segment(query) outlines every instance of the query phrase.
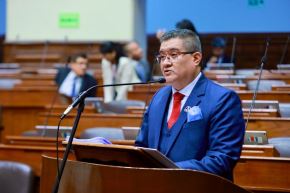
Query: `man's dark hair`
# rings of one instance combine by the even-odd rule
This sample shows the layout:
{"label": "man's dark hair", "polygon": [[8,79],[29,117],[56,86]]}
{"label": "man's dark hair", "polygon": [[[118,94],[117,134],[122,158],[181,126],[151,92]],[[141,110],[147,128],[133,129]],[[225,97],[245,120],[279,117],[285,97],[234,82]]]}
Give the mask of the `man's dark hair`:
{"label": "man's dark hair", "polygon": [[184,45],[187,50],[186,51],[192,52],[190,51],[197,52],[202,52],[200,39],[199,38],[193,31],[186,29],[174,29],[176,30],[172,30],[165,33],[163,35],[160,39],[160,43],[161,43],[170,39],[177,38],[179,38],[183,40]]}
{"label": "man's dark hair", "polygon": [[105,42],[100,45],[100,52],[103,54],[111,53],[115,51],[115,44],[113,42],[107,41],[109,42]]}
{"label": "man's dark hair", "polygon": [[77,59],[80,58],[88,59],[87,54],[85,53],[76,53],[78,54],[74,54],[68,57],[67,62],[67,63],[76,62]]}
{"label": "man's dark hair", "polygon": [[192,31],[196,34],[198,34],[198,33],[195,27],[191,21],[187,19],[184,19],[176,23],[176,26],[175,24],[176,29],[187,29]]}
{"label": "man's dark hair", "polygon": [[123,45],[122,44],[109,41],[107,42],[105,42],[100,45],[100,53],[105,54],[116,52],[116,60],[117,64],[119,63],[119,59],[123,56],[125,56],[123,48]]}

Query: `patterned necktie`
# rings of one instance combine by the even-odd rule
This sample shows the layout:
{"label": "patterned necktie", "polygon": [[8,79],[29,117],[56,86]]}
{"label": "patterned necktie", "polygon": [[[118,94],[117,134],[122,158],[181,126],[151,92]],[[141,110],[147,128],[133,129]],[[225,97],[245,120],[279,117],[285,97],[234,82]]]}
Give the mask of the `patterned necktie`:
{"label": "patterned necktie", "polygon": [[173,107],[170,117],[168,121],[168,127],[169,129],[174,125],[178,118],[180,113],[181,103],[181,102],[184,97],[184,95],[178,92],[176,92],[175,94],[174,92],[173,98],[174,96]]}

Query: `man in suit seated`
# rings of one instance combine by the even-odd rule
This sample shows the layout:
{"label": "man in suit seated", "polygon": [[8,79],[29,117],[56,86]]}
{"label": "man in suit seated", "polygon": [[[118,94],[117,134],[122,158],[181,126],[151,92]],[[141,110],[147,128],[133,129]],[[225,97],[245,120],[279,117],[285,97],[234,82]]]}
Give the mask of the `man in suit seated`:
{"label": "man in suit seated", "polygon": [[205,77],[201,71],[200,63],[202,58],[200,40],[192,31],[184,29],[177,29],[165,33],[160,40],[161,44],[157,60],[160,64],[162,72],[166,80],[169,85],[162,88],[154,95],[147,110],[144,115],[142,126],[135,142],[137,146],[153,148],[157,149],[170,159],[176,163],[180,168],[198,170],[215,174],[231,180],[233,176],[232,171],[240,156],[245,128],[240,99],[237,94],[233,91],[218,85]]}
{"label": "man in suit seated", "polygon": [[231,59],[226,55],[225,56],[226,40],[224,38],[220,37],[215,37],[212,41],[211,43],[212,47],[212,52],[210,57],[206,59],[206,64],[210,63],[211,64],[231,63]]}
{"label": "man in suit seated", "polygon": [[[87,73],[88,61],[86,54],[76,54],[71,56],[68,61],[68,65],[64,68],[60,68],[56,76],[55,80],[57,84],[59,87],[59,93],[67,97],[72,99],[78,96],[79,94],[80,93],[97,84],[97,82],[92,76]],[[96,88],[93,88],[88,94],[89,97],[95,97],[96,95]]]}
{"label": "man in suit seated", "polygon": [[128,43],[124,46],[124,51],[126,56],[130,59],[130,63],[135,66],[135,70],[138,77],[142,82],[146,82],[150,80],[151,78],[151,73],[150,66],[148,62],[142,59],[143,57],[143,51],[139,44],[137,42],[133,41]]}

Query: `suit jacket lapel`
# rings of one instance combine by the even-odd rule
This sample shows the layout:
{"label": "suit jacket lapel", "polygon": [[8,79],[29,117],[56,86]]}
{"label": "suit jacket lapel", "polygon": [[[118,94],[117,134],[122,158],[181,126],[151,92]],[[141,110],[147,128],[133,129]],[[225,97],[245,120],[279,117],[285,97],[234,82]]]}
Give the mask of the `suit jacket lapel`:
{"label": "suit jacket lapel", "polygon": [[202,97],[205,93],[205,91],[207,83],[207,78],[202,74],[200,78],[191,92],[191,93],[183,107],[180,113],[180,115],[177,121],[173,127],[171,128],[172,130],[172,137],[168,143],[168,148],[165,154],[166,155],[168,154],[178,136],[183,126],[187,119],[187,113],[183,110],[188,106],[190,106],[191,107],[199,105],[200,101],[201,101]]}
{"label": "suit jacket lapel", "polygon": [[154,129],[154,139],[153,148],[155,148],[157,149],[159,144],[160,134],[163,124],[163,119],[165,118],[168,106],[169,100],[170,100],[172,91],[171,86],[168,86],[161,96],[156,100],[155,100],[154,104],[156,105],[156,108],[153,108],[158,110],[151,112],[152,117],[154,117],[154,121],[149,127],[155,128]]}

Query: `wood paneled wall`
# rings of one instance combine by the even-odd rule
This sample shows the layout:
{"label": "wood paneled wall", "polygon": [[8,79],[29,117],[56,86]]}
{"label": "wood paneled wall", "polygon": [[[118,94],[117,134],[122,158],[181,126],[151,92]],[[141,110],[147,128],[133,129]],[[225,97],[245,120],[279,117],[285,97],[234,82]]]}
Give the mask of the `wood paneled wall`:
{"label": "wood paneled wall", "polygon": [[[224,37],[227,41],[226,55],[231,56],[233,37],[237,38],[235,58],[237,68],[256,68],[260,66],[261,58],[265,49],[265,42],[268,37],[270,40],[270,44],[268,54],[268,60],[265,69],[275,69],[277,63],[279,63],[288,34],[284,33],[274,33],[270,34],[266,33],[258,33],[256,34],[201,34],[200,37],[202,42],[204,58],[207,58],[211,52],[211,42],[214,37],[219,36]],[[46,42],[32,43],[26,42],[28,43],[4,43],[4,62],[20,63],[30,65],[45,65],[55,63],[64,62],[69,55],[79,52],[85,52],[89,54],[90,62],[93,63],[99,63],[100,59],[99,48],[100,42],[84,43]],[[147,53],[149,62],[152,64],[154,61],[154,57],[159,49],[159,41],[153,34],[148,36],[148,48]],[[285,63],[290,63],[290,48],[288,48],[284,62]]]}
{"label": "wood paneled wall", "polygon": [[[283,33],[270,33],[272,34],[264,33],[258,33],[256,34],[201,34],[200,37],[202,44],[204,58],[206,58],[210,55],[211,51],[211,42],[214,37],[219,36],[225,38],[227,41],[226,53],[230,58],[231,54],[233,41],[233,37],[236,37],[236,49],[235,58],[237,68],[257,68],[260,64],[265,48],[266,40],[268,37],[270,40],[270,44],[268,52],[268,61],[266,65],[265,64],[265,69],[275,69],[277,63],[279,63],[287,38],[289,34]],[[159,50],[159,42],[155,35],[148,35],[148,51],[149,61],[153,62],[154,58],[154,54]],[[284,63],[290,63],[290,44],[285,58]]]}
{"label": "wood paneled wall", "polygon": [[9,63],[18,63],[24,66],[36,66],[45,67],[57,63],[65,63],[68,57],[69,56],[76,53],[87,53],[89,58],[90,63],[97,64],[95,63],[100,63],[101,57],[99,53],[99,47],[100,43],[69,43],[45,42],[31,43],[28,42],[24,43],[4,43],[4,62]]}

